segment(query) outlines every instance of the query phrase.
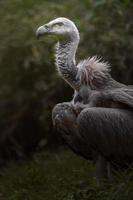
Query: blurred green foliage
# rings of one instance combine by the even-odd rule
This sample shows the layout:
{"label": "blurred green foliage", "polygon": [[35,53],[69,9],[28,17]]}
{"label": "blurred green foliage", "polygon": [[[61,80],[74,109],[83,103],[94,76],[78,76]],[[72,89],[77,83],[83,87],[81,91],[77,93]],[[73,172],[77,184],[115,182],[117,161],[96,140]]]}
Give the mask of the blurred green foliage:
{"label": "blurred green foliage", "polygon": [[[1,101],[15,102],[16,105],[20,100],[20,106],[5,106],[0,117],[3,126],[11,126],[6,122],[11,121],[10,125],[17,121],[21,121],[21,118],[13,120],[13,115],[21,109],[22,105],[35,103],[34,112],[29,111],[39,122],[40,133],[39,138],[44,138],[51,141],[56,142],[54,139],[51,121],[51,111],[54,105],[59,102],[68,101],[72,98],[72,90],[58,75],[54,65],[54,39],[47,37],[37,41],[35,34],[37,27],[57,17],[62,16],[66,17],[75,22],[80,32],[81,40],[77,56],[77,61],[96,54],[109,61],[113,67],[112,73],[115,78],[119,81],[129,84],[133,84],[133,67],[132,69],[133,61],[133,19],[133,0],[99,0],[95,1],[91,0],[69,0],[65,1],[59,0],[40,0],[36,1],[32,0],[1,0],[0,3],[0,83],[0,95]],[[17,134],[21,134],[17,128]],[[30,131],[26,134],[32,135]],[[38,108],[38,104],[42,105]],[[25,121],[22,125],[25,126]]]}
{"label": "blurred green foliage", "polygon": [[22,164],[11,164],[7,168],[1,169],[0,174],[0,199],[3,200],[66,200],[133,200],[133,171],[117,172],[116,176],[112,183],[108,183],[106,182],[99,187],[94,177],[94,166],[89,162],[78,157],[71,152],[65,150],[52,154],[47,152],[36,155],[33,160]]}

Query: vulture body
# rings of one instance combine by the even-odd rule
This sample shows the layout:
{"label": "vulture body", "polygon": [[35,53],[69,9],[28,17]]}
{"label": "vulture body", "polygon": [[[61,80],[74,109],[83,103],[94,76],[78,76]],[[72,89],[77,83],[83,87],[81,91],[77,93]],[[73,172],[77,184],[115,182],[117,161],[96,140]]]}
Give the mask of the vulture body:
{"label": "vulture body", "polygon": [[69,19],[60,17],[51,21],[48,23],[38,28],[36,33],[37,37],[47,34],[57,35],[58,39],[56,46],[56,63],[57,69],[62,78],[74,89],[74,97],[71,102],[60,103],[55,106],[52,112],[53,123],[68,146],[77,154],[87,159],[93,159],[96,163],[96,172],[98,178],[110,176],[110,166],[112,163],[118,165],[128,164],[133,161],[133,114],[132,110],[133,106],[133,86],[128,86],[118,82],[113,79],[110,74],[110,65],[107,63],[96,57],[89,58],[76,65],[75,56],[80,38],[78,30],[74,23]]}

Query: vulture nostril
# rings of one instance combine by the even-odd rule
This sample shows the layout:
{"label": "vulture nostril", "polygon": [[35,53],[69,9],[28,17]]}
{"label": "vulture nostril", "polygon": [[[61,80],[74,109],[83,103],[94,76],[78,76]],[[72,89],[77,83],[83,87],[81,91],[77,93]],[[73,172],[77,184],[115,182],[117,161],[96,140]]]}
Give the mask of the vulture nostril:
{"label": "vulture nostril", "polygon": [[45,28],[48,29],[49,29],[49,26],[48,25],[44,25]]}

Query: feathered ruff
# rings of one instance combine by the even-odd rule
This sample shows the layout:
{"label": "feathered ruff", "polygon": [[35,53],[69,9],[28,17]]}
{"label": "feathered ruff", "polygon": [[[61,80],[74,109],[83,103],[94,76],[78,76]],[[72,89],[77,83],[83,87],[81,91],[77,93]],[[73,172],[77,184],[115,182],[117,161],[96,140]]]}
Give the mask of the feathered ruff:
{"label": "feathered ruff", "polygon": [[88,85],[95,89],[96,88],[98,87],[99,88],[104,86],[108,80],[110,76],[109,71],[110,73],[111,67],[107,62],[103,61],[102,60],[102,59],[95,56],[94,57],[90,57],[87,59],[82,61],[77,65],[78,71],[77,77],[80,81],[81,85]]}

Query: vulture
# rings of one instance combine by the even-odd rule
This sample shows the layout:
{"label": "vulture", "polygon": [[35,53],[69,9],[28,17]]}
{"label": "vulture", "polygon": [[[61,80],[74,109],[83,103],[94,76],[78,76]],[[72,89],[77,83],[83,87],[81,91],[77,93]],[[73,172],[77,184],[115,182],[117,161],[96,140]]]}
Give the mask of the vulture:
{"label": "vulture", "polygon": [[56,35],[56,39],[57,37],[55,52],[56,67],[60,75],[74,90],[74,95],[72,101],[57,104],[53,109],[52,114],[53,123],[62,138],[72,151],[88,160],[93,160],[96,164],[96,176],[98,181],[104,178],[112,178],[111,172],[112,166],[127,166],[133,162],[133,114],[132,110],[133,106],[133,86],[120,83],[113,79],[110,73],[111,67],[108,62],[106,62],[96,56],[83,60],[76,64],[75,56],[80,39],[79,31],[73,21],[63,17],[59,17],[39,27],[36,32],[37,39],[38,38],[45,35]]}

